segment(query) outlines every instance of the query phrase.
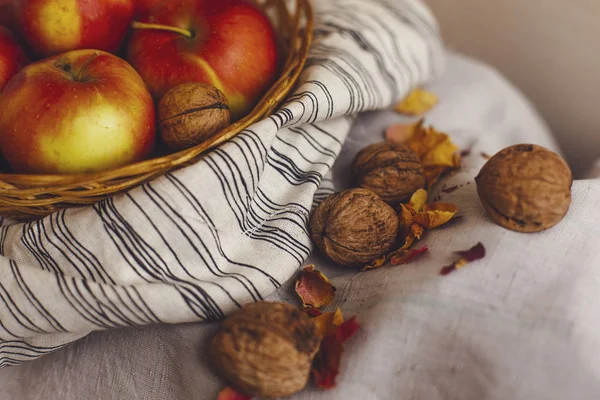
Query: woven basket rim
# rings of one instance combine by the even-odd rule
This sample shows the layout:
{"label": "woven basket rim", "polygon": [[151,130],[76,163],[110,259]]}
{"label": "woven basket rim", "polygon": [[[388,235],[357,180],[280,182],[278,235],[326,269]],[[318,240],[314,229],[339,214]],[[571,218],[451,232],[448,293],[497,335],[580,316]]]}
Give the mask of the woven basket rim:
{"label": "woven basket rim", "polygon": [[[123,178],[129,175],[133,177],[141,175],[140,170],[148,168],[150,177],[141,177],[140,181],[146,181],[164,173],[161,169],[171,170],[177,167],[192,161],[208,151],[226,142],[251,125],[264,119],[264,115],[259,111],[265,107],[264,101],[271,99],[273,103],[283,101],[273,94],[281,85],[282,81],[291,79],[295,82],[303,69],[311,42],[314,23],[312,6],[310,0],[296,0],[296,4],[302,4],[306,13],[307,20],[305,29],[308,36],[307,44],[300,51],[301,61],[299,65],[293,63],[294,53],[290,51],[280,72],[279,76],[261,98],[253,109],[246,116],[230,125],[222,131],[235,132],[234,134],[222,136],[218,134],[214,137],[194,147],[173,153],[140,161],[113,169],[100,172],[76,174],[34,174],[0,173],[0,182],[4,181],[13,182],[18,181],[22,184],[38,185],[43,182],[43,186],[27,189],[21,189],[0,187],[0,193],[7,195],[17,192],[21,195],[31,195],[42,194],[49,188],[108,180],[112,174],[117,178]],[[49,200],[48,204],[55,203]]]}

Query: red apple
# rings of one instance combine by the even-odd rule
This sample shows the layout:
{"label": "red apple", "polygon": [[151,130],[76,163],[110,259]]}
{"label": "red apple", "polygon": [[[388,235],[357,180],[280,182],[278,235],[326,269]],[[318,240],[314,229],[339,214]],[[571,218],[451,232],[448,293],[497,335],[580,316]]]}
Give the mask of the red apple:
{"label": "red apple", "polygon": [[238,119],[252,108],[276,77],[278,61],[276,37],[269,20],[258,8],[243,0],[172,0],[159,2],[146,16],[133,23],[134,30],[128,48],[128,59],[143,78],[154,98],[158,100],[170,89],[179,84],[190,82],[202,82],[211,84],[219,89],[228,97],[233,117]]}
{"label": "red apple", "polygon": [[156,6],[160,3],[164,1],[170,1],[168,0],[134,0],[136,15],[141,16],[145,15],[149,12]]}
{"label": "red apple", "polygon": [[23,66],[29,62],[28,58],[7,28],[0,26],[0,91],[1,93],[8,82]]}
{"label": "red apple", "polygon": [[70,174],[103,171],[144,159],[151,151],[155,136],[155,110],[152,98],[139,75],[127,62],[109,53],[93,50],[76,50],[31,64],[23,69],[11,80],[0,97],[0,149],[13,169],[18,173]]}
{"label": "red apple", "polygon": [[134,14],[134,7],[133,0],[20,0],[16,6],[15,12],[21,34],[31,49],[41,56],[47,56],[77,49],[96,49],[116,53],[128,30]]}
{"label": "red apple", "polygon": [[0,25],[10,28],[14,28],[14,22],[13,7],[15,0],[0,0]]}

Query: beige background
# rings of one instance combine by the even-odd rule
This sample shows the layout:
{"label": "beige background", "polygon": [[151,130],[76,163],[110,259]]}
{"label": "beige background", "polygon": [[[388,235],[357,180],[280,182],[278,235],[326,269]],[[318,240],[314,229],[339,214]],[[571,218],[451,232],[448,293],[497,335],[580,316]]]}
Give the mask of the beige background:
{"label": "beige background", "polygon": [[600,14],[600,0],[576,0],[569,2],[562,0],[425,0],[432,8],[440,22],[445,39],[449,47],[474,56],[496,67],[531,98],[551,126],[576,173],[580,173],[595,159],[600,157],[600,25],[596,22]]}

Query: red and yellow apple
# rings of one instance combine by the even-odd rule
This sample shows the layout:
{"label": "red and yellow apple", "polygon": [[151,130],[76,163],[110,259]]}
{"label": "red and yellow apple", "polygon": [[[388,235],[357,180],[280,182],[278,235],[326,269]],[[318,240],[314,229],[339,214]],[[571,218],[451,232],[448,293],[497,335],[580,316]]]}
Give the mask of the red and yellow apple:
{"label": "red and yellow apple", "polygon": [[182,83],[199,82],[211,84],[221,90],[228,98],[234,119],[241,117],[252,108],[276,77],[278,60],[276,37],[269,20],[257,7],[243,0],[172,0],[159,2],[139,21],[133,21],[134,32],[128,45],[128,59],[143,78],[154,98],[158,100],[170,89]]}
{"label": "red and yellow apple", "polygon": [[8,84],[0,97],[0,149],[13,169],[20,173],[71,174],[103,171],[128,164],[146,158],[152,150],[155,137],[155,107],[151,96],[137,72],[125,61],[109,53],[93,50],[76,50],[31,64],[20,71]]}
{"label": "red and yellow apple", "polygon": [[0,93],[2,91],[8,82],[23,66],[29,62],[28,58],[20,46],[16,41],[8,29],[0,25]]}
{"label": "red and yellow apple", "polygon": [[133,0],[20,0],[15,7],[17,25],[22,36],[30,48],[40,56],[49,56],[77,49],[97,49],[114,53],[118,51],[133,18],[134,12]]}

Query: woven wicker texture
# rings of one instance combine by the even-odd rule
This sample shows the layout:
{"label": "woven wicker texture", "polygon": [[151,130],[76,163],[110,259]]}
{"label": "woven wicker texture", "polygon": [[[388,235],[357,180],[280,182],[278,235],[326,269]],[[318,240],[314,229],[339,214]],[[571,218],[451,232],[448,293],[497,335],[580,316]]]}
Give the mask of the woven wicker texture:
{"label": "woven wicker texture", "polygon": [[280,76],[249,115],[229,126],[207,141],[189,149],[172,154],[150,159],[106,172],[83,175],[29,175],[6,173],[0,174],[0,216],[26,220],[36,219],[50,214],[61,209],[93,204],[103,199],[128,190],[163,174],[196,162],[204,153],[230,139],[254,123],[269,115],[278,107],[293,88],[304,66],[312,37],[313,18],[309,0],[256,0],[255,2],[269,15],[277,31],[285,57]]}

